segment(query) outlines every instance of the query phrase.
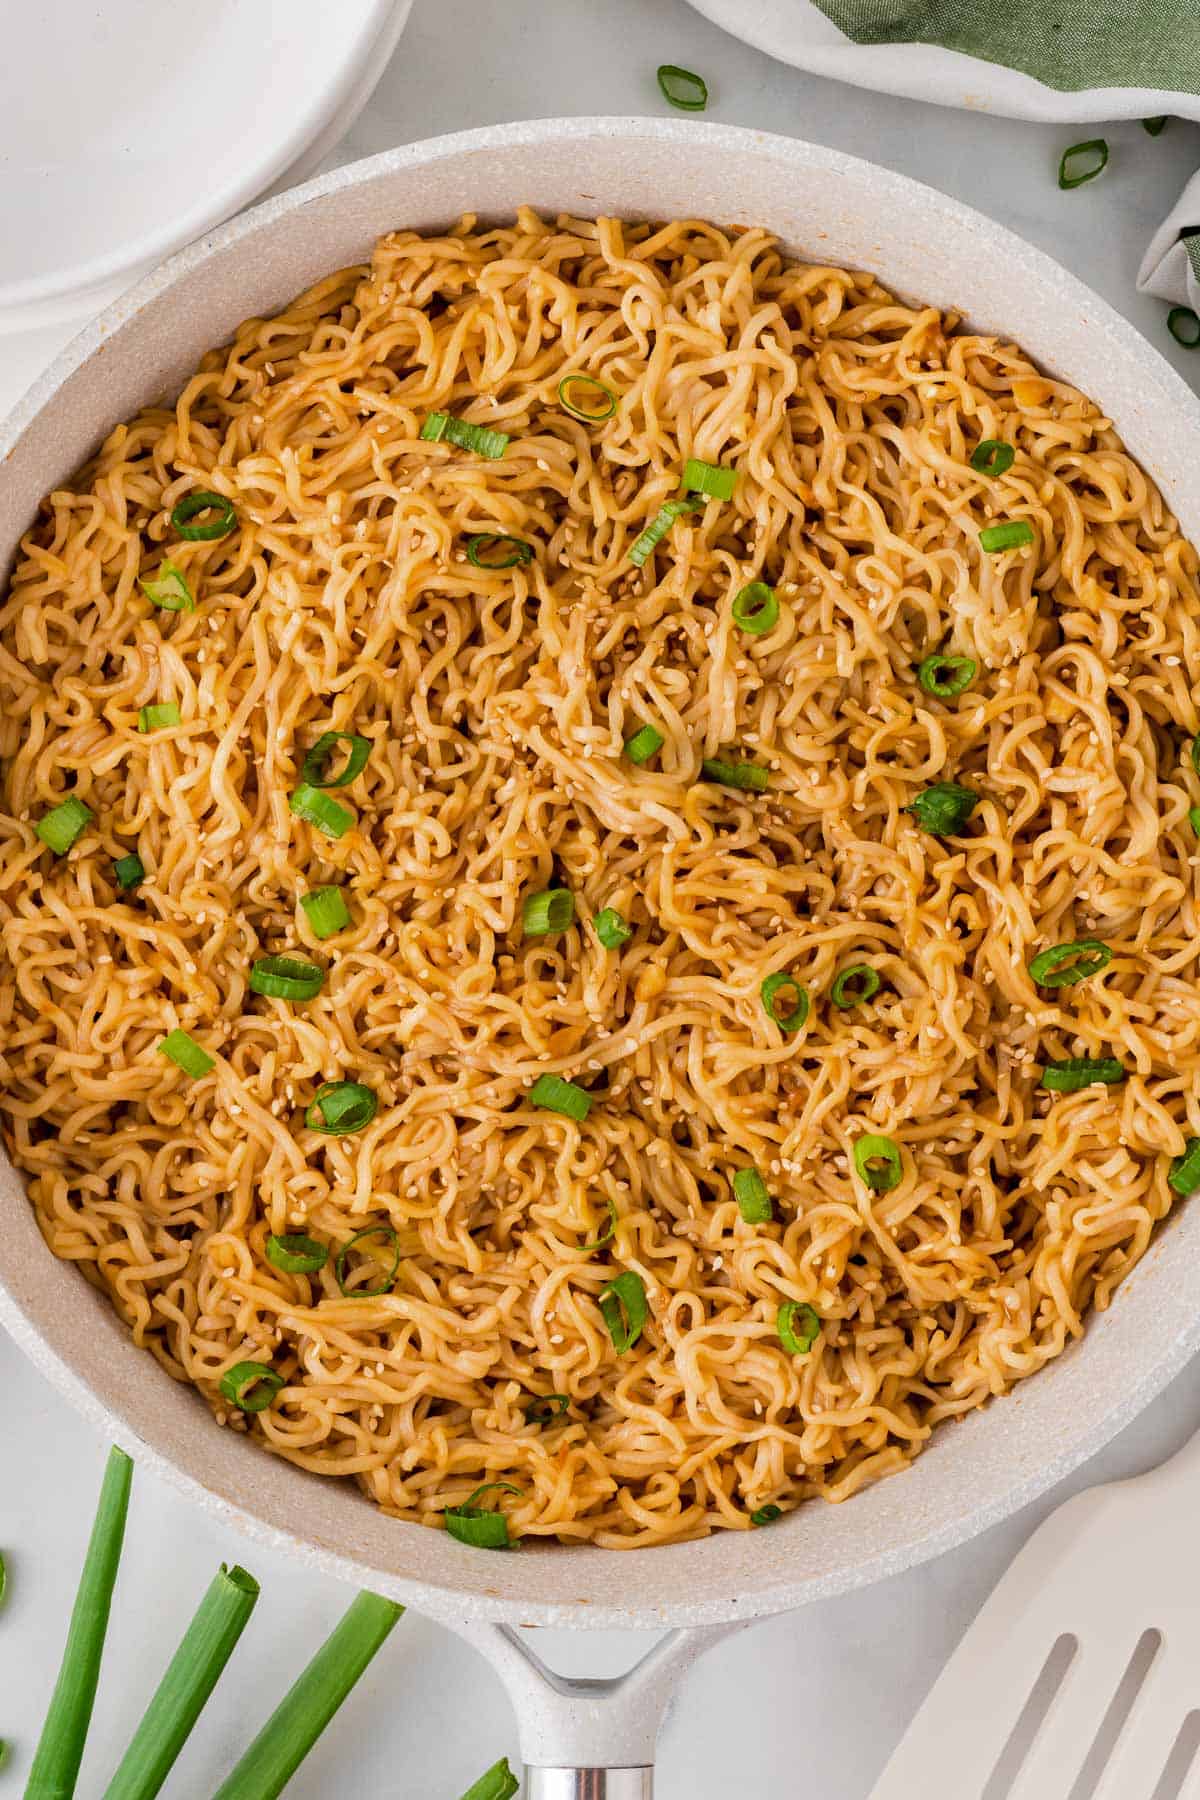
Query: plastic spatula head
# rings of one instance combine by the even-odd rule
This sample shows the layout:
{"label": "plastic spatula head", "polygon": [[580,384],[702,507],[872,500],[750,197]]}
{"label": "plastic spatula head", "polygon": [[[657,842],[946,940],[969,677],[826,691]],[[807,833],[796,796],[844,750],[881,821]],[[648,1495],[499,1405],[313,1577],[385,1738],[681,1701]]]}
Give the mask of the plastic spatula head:
{"label": "plastic spatula head", "polygon": [[871,1795],[869,1800],[923,1800],[940,1792],[961,1800],[1200,1800],[1200,1434],[1174,1458],[1145,1476],[1092,1489],[1069,1500],[1036,1531],[988,1599],[935,1684]]}

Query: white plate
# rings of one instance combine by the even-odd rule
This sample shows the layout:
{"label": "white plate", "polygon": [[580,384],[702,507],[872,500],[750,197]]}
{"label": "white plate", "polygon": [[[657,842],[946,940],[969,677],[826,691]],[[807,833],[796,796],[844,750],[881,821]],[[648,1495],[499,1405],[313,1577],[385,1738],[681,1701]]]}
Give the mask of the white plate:
{"label": "white plate", "polygon": [[281,178],[302,179],[349,126],[384,68],[412,5],[410,0],[209,0],[201,9],[187,9],[154,0],[110,0],[86,7],[77,0],[46,0],[7,10],[5,56],[0,62],[0,185],[3,189],[4,229],[0,234],[0,331],[90,311],[143,268],[232,214]]}

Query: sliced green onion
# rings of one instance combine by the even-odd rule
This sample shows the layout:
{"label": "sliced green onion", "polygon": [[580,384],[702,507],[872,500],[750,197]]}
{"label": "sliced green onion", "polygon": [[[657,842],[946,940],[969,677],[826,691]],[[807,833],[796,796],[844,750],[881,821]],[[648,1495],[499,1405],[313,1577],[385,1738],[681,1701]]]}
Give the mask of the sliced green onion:
{"label": "sliced green onion", "polygon": [[[353,1299],[375,1298],[390,1292],[394,1285],[401,1259],[401,1248],[397,1232],[389,1225],[374,1225],[357,1233],[339,1250],[335,1263],[335,1276],[342,1296]],[[369,1288],[359,1288],[347,1285],[346,1260],[351,1250],[364,1241],[374,1238],[380,1238],[393,1252],[390,1268],[380,1284]],[[356,1271],[350,1271],[351,1278]]]}
{"label": "sliced green onion", "polygon": [[701,779],[716,784],[743,790],[762,792],[770,787],[770,771],[765,767],[749,761],[732,762],[724,759],[708,758],[701,761]]}
{"label": "sliced green onion", "polygon": [[95,1517],[72,1612],[62,1662],[25,1790],[26,1800],[69,1800],[75,1791],[94,1702],[114,1588],[124,1537],[133,1469],[130,1457],[114,1447],[109,1453]]}
{"label": "sliced green onion", "polygon": [[341,889],[333,885],[310,891],[300,897],[300,904],[304,911],[314,935],[323,941],[351,925],[352,919]]}
{"label": "sliced green onion", "polygon": [[276,1234],[271,1232],[266,1239],[266,1254],[268,1262],[283,1272],[313,1274],[325,1267],[329,1253],[328,1246],[306,1234],[300,1233]]}
{"label": "sliced green onion", "polygon": [[658,67],[657,78],[660,90],[669,103],[681,110],[700,111],[705,109],[708,98],[708,89],[704,78],[694,72],[676,65],[665,64]]}
{"label": "sliced green onion", "polygon": [[[176,504],[171,513],[172,526],[181,538],[190,541],[209,541],[223,538],[237,527],[237,516],[234,506],[228,498],[211,491],[199,490],[186,495]],[[206,514],[213,514],[210,518],[202,518]]]}
{"label": "sliced green onion", "polygon": [[[761,984],[760,993],[763,1006],[769,1018],[785,1033],[791,1033],[801,1028],[808,1018],[811,1004],[808,992],[796,978],[786,971],[777,971],[767,976]],[[785,990],[789,990],[797,996],[791,1010],[785,1014],[780,1013],[775,997]],[[787,1004],[788,994],[784,992],[783,1001]]]}
{"label": "sliced green onion", "polygon": [[339,838],[355,824],[355,816],[352,811],[333,799],[319,788],[306,784],[300,784],[289,798],[289,808],[294,815],[331,838]]}
{"label": "sliced green onion", "polygon": [[632,929],[619,912],[612,908],[605,908],[594,917],[593,924],[602,947],[609,950],[617,949],[632,937]]}
{"label": "sliced green onion", "polygon": [[881,986],[881,979],[877,971],[869,965],[853,965],[841,971],[835,978],[831,987],[831,999],[838,1008],[846,1010],[868,1002],[877,994]]}
{"label": "sliced green onion", "polygon": [[1188,816],[1189,822],[1195,834],[1200,838],[1200,807],[1194,807],[1189,809]]}
{"label": "sliced green onion", "polygon": [[660,750],[666,738],[652,725],[644,725],[624,741],[623,753],[629,760],[638,765],[643,765]]}
{"label": "sliced green onion", "polygon": [[1167,116],[1161,115],[1141,120],[1143,129],[1149,136],[1156,137],[1161,135],[1168,122]]}
{"label": "sliced green onion", "polygon": [[776,1503],[770,1503],[750,1513],[750,1521],[753,1526],[760,1527],[774,1522],[782,1516],[782,1510]]}
{"label": "sliced green onion", "polygon": [[566,1413],[570,1403],[569,1395],[559,1393],[553,1393],[545,1396],[534,1395],[525,1405],[523,1409],[526,1420],[531,1423],[546,1424]]}
{"label": "sliced green onion", "polygon": [[183,572],[171,560],[164,560],[159,566],[157,574],[148,580],[139,578],[139,584],[147,598],[160,609],[171,612],[190,612],[195,610],[196,602]]}
{"label": "sliced green onion", "polygon": [[[340,731],[331,731],[321,734],[305,755],[300,774],[300,785],[322,790],[347,786],[362,770],[366,764],[372,748],[371,741],[362,735]],[[327,765],[335,748],[340,742],[350,745],[345,765],[338,774],[326,776]]]}
{"label": "sliced green onion", "polygon": [[237,1644],[255,1606],[260,1590],[258,1582],[242,1567],[222,1564],[198,1607],[104,1795],[104,1800],[151,1800],[158,1795]]}
{"label": "sliced green onion", "polygon": [[922,660],[917,671],[919,684],[926,693],[939,698],[950,698],[958,696],[969,688],[978,673],[978,664],[970,658],[936,653]]}
{"label": "sliced green onion", "polygon": [[1200,345],[1200,318],[1192,308],[1185,306],[1177,306],[1170,309],[1167,316],[1167,326],[1170,333],[1177,343],[1186,348],[1194,348]]}
{"label": "sliced green onion", "polygon": [[176,726],[181,723],[181,715],[179,705],[173,702],[144,706],[139,710],[138,732],[147,733]]}
{"label": "sliced green onion", "polygon": [[641,568],[678,517],[702,509],[705,504],[703,497],[684,497],[671,499],[664,503],[650,523],[635,541],[628,554],[629,561]]}
{"label": "sliced green onion", "polygon": [[365,1590],[357,1595],[337,1627],[321,1647],[212,1800],[276,1800],[403,1614],[403,1607]]}
{"label": "sliced green onion", "polygon": [[215,1065],[215,1059],[200,1046],[185,1030],[175,1028],[157,1046],[159,1053],[164,1054],[189,1076],[199,1078],[208,1073]]}
{"label": "sliced green onion", "polygon": [[1097,1083],[1112,1085],[1122,1082],[1125,1078],[1123,1066],[1117,1059],[1080,1057],[1047,1062],[1043,1069],[1040,1085],[1044,1088],[1058,1092],[1077,1092]]}
{"label": "sliced green onion", "polygon": [[520,1781],[513,1773],[506,1758],[502,1758],[490,1768],[461,1796],[461,1800],[510,1800],[520,1791]]}
{"label": "sliced green onion", "polygon": [[603,1248],[615,1238],[618,1221],[618,1216],[615,1203],[611,1198],[606,1200],[610,1221],[608,1230],[598,1239],[579,1245],[578,1249],[582,1253],[595,1251]]}
{"label": "sliced green onion", "polygon": [[566,930],[573,922],[575,914],[574,896],[568,889],[554,888],[528,896],[523,905],[523,928],[527,936],[545,936]]}
{"label": "sliced green onion", "polygon": [[1015,448],[1003,440],[982,440],[970,457],[970,465],[974,471],[993,477],[1000,477],[1011,467],[1015,459]]}
{"label": "sliced green onion", "polygon": [[731,499],[735,491],[738,477],[738,470],[695,459],[688,459],[685,464],[681,485],[683,493],[696,493],[723,501]]}
{"label": "sliced green onion", "polygon": [[533,1106],[556,1112],[579,1122],[586,1120],[591,1107],[591,1096],[586,1090],[574,1083],[551,1073],[539,1077],[530,1090],[529,1099]]}
{"label": "sliced green onion", "polygon": [[504,458],[510,439],[509,434],[459,419],[445,413],[436,412],[429,415],[422,426],[420,437],[426,441],[445,441],[478,454],[490,460]]}
{"label": "sliced green onion", "polygon": [[774,1217],[771,1196],[762,1177],[755,1167],[736,1170],[732,1182],[733,1189],[743,1221],[751,1224],[768,1222]]}
{"label": "sliced green onion", "polygon": [[[1061,189],[1071,190],[1090,181],[1100,174],[1108,162],[1109,148],[1106,139],[1096,138],[1069,146],[1063,153],[1059,165],[1058,184]],[[1077,172],[1072,168],[1072,164],[1079,165]]]}
{"label": "sliced green onion", "polygon": [[764,635],[773,629],[779,618],[779,604],[773,587],[763,581],[754,581],[742,587],[732,603],[731,613],[735,626],[753,636]]}
{"label": "sliced green onion", "polygon": [[330,1135],[339,1136],[358,1132],[371,1123],[378,1110],[378,1098],[370,1088],[358,1082],[340,1081],[322,1084],[304,1114],[304,1123],[308,1128]]}
{"label": "sliced green onion", "polygon": [[1021,519],[983,528],[979,533],[979,544],[986,553],[997,553],[1012,548],[1020,547],[1034,542],[1035,534],[1028,520]]}
{"label": "sliced green onion", "polygon": [[504,1482],[482,1483],[461,1506],[445,1509],[442,1514],[449,1535],[461,1542],[476,1548],[507,1549],[510,1543],[507,1518],[502,1511],[479,1508],[475,1503],[489,1491],[502,1491],[522,1496],[522,1489]]}
{"label": "sliced green onion", "polygon": [[93,812],[73,793],[45,814],[36,824],[35,831],[38,838],[58,855],[66,854],[82,834],[93,817]]}
{"label": "sliced green onion", "polygon": [[952,835],[958,832],[974,810],[980,798],[975,790],[953,783],[937,783],[917,794],[903,810],[912,814],[921,830],[934,835]]}
{"label": "sliced green onion", "polygon": [[856,1170],[863,1182],[874,1192],[889,1192],[899,1184],[903,1175],[903,1164],[899,1146],[889,1137],[882,1134],[866,1134],[857,1140],[853,1148],[853,1159]]}
{"label": "sliced green onion", "polygon": [[2,1604],[5,1596],[7,1585],[7,1570],[4,1555],[0,1551],[0,1604]]}
{"label": "sliced green onion", "polygon": [[263,996],[302,1001],[315,997],[322,989],[326,972],[315,964],[285,956],[270,956],[255,960],[250,969],[249,986],[252,991]]}
{"label": "sliced green onion", "polygon": [[[593,376],[577,372],[568,375],[560,381],[557,392],[560,403],[572,416],[584,422],[595,423],[603,422],[615,414],[618,402],[616,394],[602,382]],[[598,395],[602,397],[596,407],[590,410],[571,397],[575,389],[584,389],[588,395]]]}
{"label": "sliced green onion", "polygon": [[778,1308],[776,1319],[777,1334],[784,1349],[790,1355],[805,1355],[810,1351],[820,1333],[821,1327],[820,1316],[810,1304],[785,1299]]}
{"label": "sliced green onion", "polygon": [[470,536],[466,546],[468,561],[477,568],[494,571],[503,571],[532,562],[534,555],[534,547],[526,540],[504,534],[483,533]]}
{"label": "sliced green onion", "polygon": [[222,1375],[219,1382],[219,1389],[224,1398],[244,1412],[253,1414],[266,1410],[285,1385],[284,1378],[262,1361],[248,1360],[237,1363]]}
{"label": "sliced green onion", "polygon": [[1193,1137],[1187,1141],[1184,1152],[1172,1161],[1168,1177],[1169,1185],[1177,1192],[1186,1197],[1200,1188],[1200,1137]]}
{"label": "sliced green onion", "polygon": [[1089,938],[1053,946],[1036,955],[1028,965],[1031,978],[1040,985],[1052,988],[1071,986],[1099,972],[1111,962],[1113,951],[1099,940]]}
{"label": "sliced green onion", "polygon": [[113,862],[113,873],[118,887],[124,890],[133,890],[145,879],[146,871],[141,859],[137,854],[130,854]]}
{"label": "sliced green onion", "polygon": [[636,1272],[627,1270],[618,1275],[600,1290],[598,1302],[601,1313],[617,1353],[623,1354],[634,1346],[640,1337],[648,1316],[648,1310],[644,1282]]}

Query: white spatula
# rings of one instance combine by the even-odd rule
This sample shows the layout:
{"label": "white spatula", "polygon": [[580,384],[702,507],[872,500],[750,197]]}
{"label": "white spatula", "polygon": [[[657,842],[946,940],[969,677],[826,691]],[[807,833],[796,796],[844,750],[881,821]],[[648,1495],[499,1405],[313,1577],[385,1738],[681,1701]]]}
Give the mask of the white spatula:
{"label": "white spatula", "polygon": [[925,1800],[936,1794],[957,1800],[1200,1800],[1200,1433],[1174,1457],[1148,1474],[1081,1493],[1064,1504],[1036,1531],[987,1600],[920,1709],[869,1800]]}

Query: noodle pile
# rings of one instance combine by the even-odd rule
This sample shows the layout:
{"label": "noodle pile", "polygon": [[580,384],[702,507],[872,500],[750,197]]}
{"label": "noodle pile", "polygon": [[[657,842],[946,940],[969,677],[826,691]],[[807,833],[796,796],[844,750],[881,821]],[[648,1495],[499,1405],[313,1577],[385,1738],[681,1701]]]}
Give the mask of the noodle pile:
{"label": "noodle pile", "polygon": [[[912,1459],[932,1431],[1054,1359],[1142,1255],[1173,1200],[1169,1164],[1200,1129],[1196,789],[1187,758],[1200,664],[1196,553],[1096,406],[1004,343],[892,298],[869,276],[791,262],[765,232],[521,215],[508,227],[385,237],[368,266],[339,272],[207,357],[178,400],[118,427],[71,487],[50,495],[26,538],[0,617],[0,1091],[6,1139],[50,1248],[105,1290],[136,1340],[236,1427],[308,1470],[351,1477],[385,1510],[429,1525],[492,1480],[512,1531],[627,1548],[748,1526],[752,1510],[847,1496]],[[337,797],[357,823],[333,840],[288,810],[305,754],[326,730],[367,736],[368,766]],[[692,457],[738,470],[734,497],[679,516],[641,570],[628,553]],[[319,1086],[360,1081],[380,1102],[367,1129],[338,1138],[303,1125]],[[1090,936],[1114,951],[1104,971],[1071,987],[1038,986],[1026,966],[1041,949]],[[254,958],[292,953],[328,969],[319,997],[300,1005],[249,991]],[[642,1278],[650,1316],[636,1344],[619,1354],[599,1299],[623,1270]],[[170,511],[198,488],[229,497],[238,527],[219,541],[180,542]],[[903,809],[938,780],[980,795],[970,821],[941,838]],[[1038,1084],[1046,1059],[1119,1057],[1125,1080],[1052,1095]],[[436,409],[510,435],[501,460],[419,436]],[[220,1376],[250,1358],[284,1379],[266,1410],[246,1415],[221,1394]],[[620,402],[602,425],[573,418],[556,391],[571,370],[600,378]],[[33,828],[71,790],[95,816],[68,854],[55,856]],[[922,691],[916,666],[940,649],[979,663],[969,690],[944,700]],[[783,1033],[759,997],[772,972],[788,970],[812,997],[806,1024]],[[866,1132],[895,1139],[903,1179],[878,1192],[855,1172],[853,1145]],[[287,1274],[265,1257],[266,1235],[293,1231],[331,1246],[319,1274]],[[575,923],[544,938],[522,932],[523,901],[552,886],[575,895]],[[734,625],[730,601],[752,579],[775,587],[780,619],[760,637]],[[529,1105],[531,1084],[552,1072],[591,1091],[584,1123]],[[534,559],[502,571],[472,567],[464,544],[479,532],[527,539]],[[168,558],[187,576],[195,611],[158,611],[139,588]],[[372,1224],[398,1234],[395,1284],[386,1246],[357,1259],[343,1294],[332,1254]],[[318,941],[298,897],[338,884],[352,924]],[[807,1354],[788,1354],[776,1327],[785,1300],[814,1307],[821,1329]],[[765,794],[698,780],[703,757],[768,766]],[[192,1080],[156,1048],[179,1027],[216,1059]],[[744,1222],[731,1182],[755,1168],[772,1197],[770,1222]],[[832,1005],[837,973],[864,963],[882,980],[869,1002]],[[985,555],[980,528],[1027,519],[1033,546]],[[989,438],[1017,449],[1007,473],[976,473],[970,454]],[[666,740],[642,767],[621,746],[646,722]],[[611,906],[633,933],[605,950],[591,920]],[[140,733],[139,708],[175,701],[181,724]],[[112,863],[135,851],[147,879],[122,893]]]}

